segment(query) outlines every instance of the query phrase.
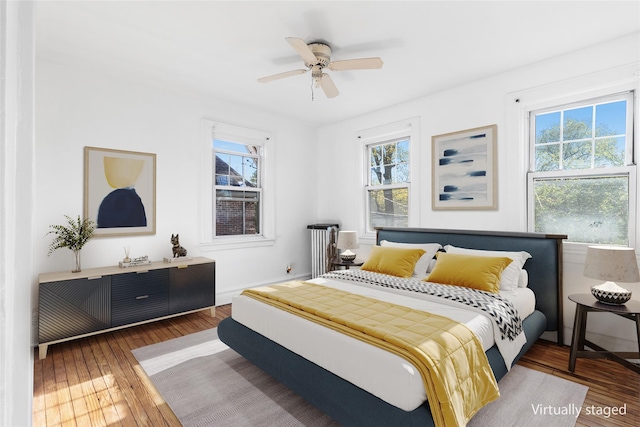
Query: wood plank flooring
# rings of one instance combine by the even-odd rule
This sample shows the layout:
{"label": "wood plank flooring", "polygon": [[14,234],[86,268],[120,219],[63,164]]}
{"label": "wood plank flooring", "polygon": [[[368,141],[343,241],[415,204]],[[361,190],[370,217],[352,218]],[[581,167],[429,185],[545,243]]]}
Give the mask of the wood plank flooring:
{"label": "wood plank flooring", "polygon": [[[214,327],[231,313],[231,305],[217,307],[215,317],[211,317],[209,310],[170,319],[50,346],[47,358],[38,361],[35,348],[33,412],[33,426],[180,426],[179,422],[141,370],[130,350]],[[568,372],[569,348],[544,341],[538,341],[519,363],[523,366],[587,385],[589,390],[576,426],[623,426],[634,427],[640,425],[640,375],[608,360],[578,359],[575,373]],[[604,408],[619,408],[626,404],[626,415],[605,415]]]}

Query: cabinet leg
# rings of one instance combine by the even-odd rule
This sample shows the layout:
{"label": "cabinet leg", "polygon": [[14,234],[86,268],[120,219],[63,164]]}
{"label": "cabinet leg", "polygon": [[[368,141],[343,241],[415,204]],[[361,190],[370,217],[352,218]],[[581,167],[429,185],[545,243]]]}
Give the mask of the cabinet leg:
{"label": "cabinet leg", "polygon": [[211,317],[215,317],[216,312],[216,308],[215,306],[210,309],[211,315]]}
{"label": "cabinet leg", "polygon": [[41,360],[47,357],[48,345],[46,344],[42,344],[38,346],[39,352],[39,359]]}

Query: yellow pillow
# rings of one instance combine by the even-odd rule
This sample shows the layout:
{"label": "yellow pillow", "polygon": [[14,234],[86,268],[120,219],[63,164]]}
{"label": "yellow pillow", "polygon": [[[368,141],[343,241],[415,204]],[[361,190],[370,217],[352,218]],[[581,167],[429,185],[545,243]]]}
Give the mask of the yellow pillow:
{"label": "yellow pillow", "polygon": [[430,275],[423,280],[443,284],[461,286],[496,293],[500,290],[500,280],[502,272],[513,260],[507,257],[489,257],[472,255],[454,254],[440,252],[436,254],[437,261]]}
{"label": "yellow pillow", "polygon": [[373,246],[371,253],[368,259],[360,268],[364,270],[401,277],[411,277],[416,263],[425,252],[423,249],[408,249],[393,247],[389,247]]}

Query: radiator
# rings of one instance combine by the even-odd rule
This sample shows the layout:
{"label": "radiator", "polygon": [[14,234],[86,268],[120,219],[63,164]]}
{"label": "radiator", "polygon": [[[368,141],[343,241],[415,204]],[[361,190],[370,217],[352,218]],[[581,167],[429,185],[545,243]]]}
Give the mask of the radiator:
{"label": "radiator", "polygon": [[336,257],[336,242],[339,224],[314,224],[306,227],[311,230],[311,276],[314,278],[333,270],[331,260]]}

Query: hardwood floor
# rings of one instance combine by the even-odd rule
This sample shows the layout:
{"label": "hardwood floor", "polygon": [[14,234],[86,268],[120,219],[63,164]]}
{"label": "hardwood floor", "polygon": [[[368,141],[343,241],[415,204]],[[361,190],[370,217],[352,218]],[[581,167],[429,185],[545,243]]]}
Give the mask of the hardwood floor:
{"label": "hardwood floor", "polygon": [[[180,426],[179,422],[142,372],[130,350],[214,327],[231,313],[231,305],[217,307],[215,319],[211,317],[208,310],[188,315],[50,346],[48,356],[43,360],[35,359],[34,368],[33,426]],[[634,427],[640,425],[640,375],[608,360],[578,359],[575,373],[568,372],[569,348],[539,340],[519,363],[523,366],[587,385],[589,390],[576,426],[625,426]],[[619,408],[626,406],[626,414],[605,416],[604,408]]]}

